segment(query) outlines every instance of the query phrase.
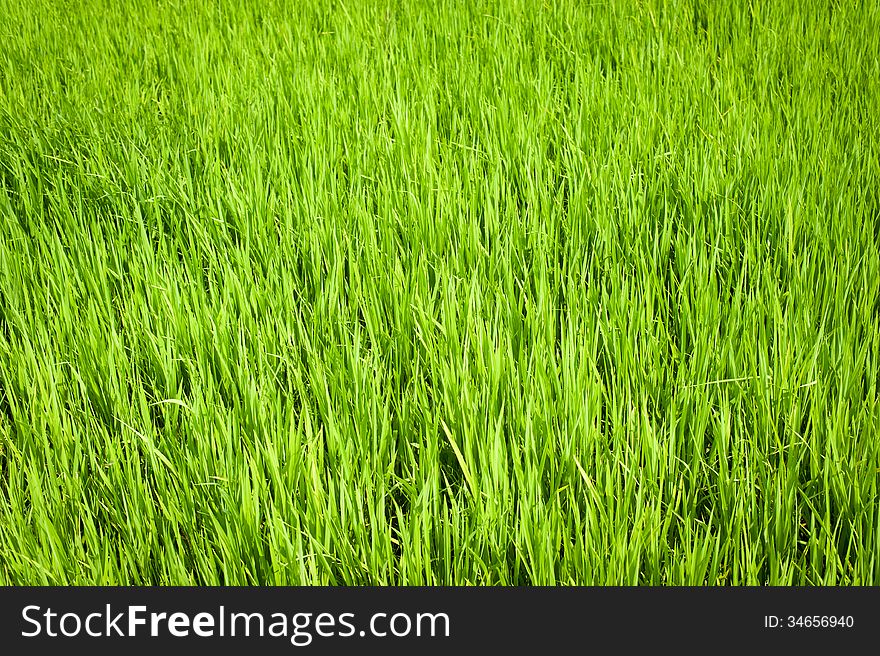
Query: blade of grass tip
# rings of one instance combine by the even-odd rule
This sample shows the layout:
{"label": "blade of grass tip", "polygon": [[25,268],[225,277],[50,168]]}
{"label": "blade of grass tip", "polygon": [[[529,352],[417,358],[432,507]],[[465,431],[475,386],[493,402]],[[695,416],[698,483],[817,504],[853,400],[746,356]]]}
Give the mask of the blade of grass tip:
{"label": "blade of grass tip", "polygon": [[751,381],[763,379],[770,380],[771,376],[759,376],[750,376],[735,378],[728,378],[690,384],[685,386],[686,389],[691,388],[702,387],[727,383],[734,383]]}
{"label": "blade of grass tip", "polygon": [[471,491],[472,494],[476,499],[477,495],[477,489],[469,468],[461,451],[452,436],[451,431],[442,419],[440,420],[441,426],[451,446]]}
{"label": "blade of grass tip", "polygon": [[152,455],[156,457],[175,477],[177,477],[177,473],[172,463],[153,443],[149,437],[141,433],[121,419],[117,418],[118,421],[124,426],[130,430],[143,441],[150,451]]}

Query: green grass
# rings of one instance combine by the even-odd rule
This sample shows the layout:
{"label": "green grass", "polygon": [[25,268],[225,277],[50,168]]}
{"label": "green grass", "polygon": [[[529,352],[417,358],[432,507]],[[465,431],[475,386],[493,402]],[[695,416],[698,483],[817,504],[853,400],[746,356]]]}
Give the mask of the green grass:
{"label": "green grass", "polygon": [[880,584],[880,5],[874,2],[420,1],[263,2],[244,0],[159,2],[0,0],[0,583],[22,584]]}

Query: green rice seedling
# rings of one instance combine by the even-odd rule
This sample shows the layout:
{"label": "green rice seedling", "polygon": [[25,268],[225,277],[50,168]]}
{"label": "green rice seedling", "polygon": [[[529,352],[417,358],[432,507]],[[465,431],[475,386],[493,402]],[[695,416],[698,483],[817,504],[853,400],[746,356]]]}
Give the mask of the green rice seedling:
{"label": "green rice seedling", "polygon": [[873,2],[754,3],[634,0],[257,2],[253,0],[171,1],[144,5],[104,0],[0,2],[0,584],[455,584],[470,585],[673,584],[874,585],[880,581],[880,404],[880,84],[880,8]]}

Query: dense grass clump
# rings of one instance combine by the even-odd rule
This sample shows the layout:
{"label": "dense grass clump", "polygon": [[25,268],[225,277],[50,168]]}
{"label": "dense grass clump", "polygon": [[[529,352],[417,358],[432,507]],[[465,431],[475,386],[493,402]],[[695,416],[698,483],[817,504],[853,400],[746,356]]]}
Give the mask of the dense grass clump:
{"label": "dense grass clump", "polygon": [[880,584],[880,403],[880,5],[874,2],[775,2],[508,0],[207,1],[0,0],[0,582],[19,584]]}

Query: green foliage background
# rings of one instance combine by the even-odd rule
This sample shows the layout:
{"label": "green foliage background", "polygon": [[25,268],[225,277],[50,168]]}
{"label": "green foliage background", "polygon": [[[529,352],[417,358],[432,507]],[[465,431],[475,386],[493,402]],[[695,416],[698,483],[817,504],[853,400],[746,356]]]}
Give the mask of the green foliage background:
{"label": "green foliage background", "polygon": [[880,345],[880,5],[874,2],[414,1],[195,1],[140,3],[103,0],[0,2],[0,582],[10,584],[875,584],[879,583]]}

